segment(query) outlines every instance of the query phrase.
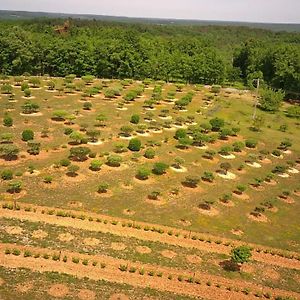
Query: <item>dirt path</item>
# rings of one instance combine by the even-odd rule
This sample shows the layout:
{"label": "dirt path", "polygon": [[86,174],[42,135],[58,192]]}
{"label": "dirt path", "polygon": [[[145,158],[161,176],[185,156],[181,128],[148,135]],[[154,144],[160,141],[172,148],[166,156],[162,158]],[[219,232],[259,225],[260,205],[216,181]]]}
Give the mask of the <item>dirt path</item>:
{"label": "dirt path", "polygon": [[[60,254],[61,260],[65,255],[67,258],[67,262],[60,261],[54,261],[50,256],[48,259],[42,258],[43,254],[47,254],[51,256],[58,253],[58,251],[49,251],[48,249],[25,246],[17,246],[13,244],[0,244],[0,265],[5,267],[14,268],[28,268],[35,271],[44,272],[54,271],[73,275],[79,278],[87,277],[94,280],[104,279],[111,282],[124,283],[137,287],[148,287],[163,291],[167,291],[179,294],[195,296],[202,296],[208,299],[229,299],[250,300],[258,298],[253,294],[257,292],[264,293],[270,292],[273,295],[288,296],[296,299],[300,299],[300,294],[278,289],[274,289],[238,280],[232,280],[221,277],[204,274],[199,272],[193,273],[172,268],[160,267],[148,264],[140,264],[120,259],[99,255],[91,256],[63,250]],[[18,256],[10,254],[4,254],[5,249],[19,249],[22,253]],[[119,270],[120,265],[128,266],[128,270],[133,267],[137,270],[132,273],[128,271],[123,272]],[[24,250],[30,251],[32,255],[36,254],[40,254],[40,258],[24,257]],[[191,277],[200,280],[200,284],[186,282]],[[79,263],[73,263],[71,259],[75,257],[79,259]],[[249,289],[250,293],[246,295],[240,291]],[[82,260],[88,260],[88,266],[82,264]],[[105,268],[100,267],[101,262],[106,264]],[[140,275],[138,270],[144,270],[144,274]],[[156,273],[151,276],[149,274],[150,270]],[[97,262],[96,266],[92,266],[92,262]],[[183,277],[182,281],[178,280],[179,276]],[[172,274],[171,280],[167,277]],[[161,277],[156,275],[162,273]]]}
{"label": "dirt path", "polygon": [[[36,222],[43,222],[48,224],[87,230],[92,231],[115,234],[114,235],[131,237],[146,241],[151,241],[158,242],[189,248],[194,248],[208,252],[223,254],[229,254],[231,250],[231,246],[226,246],[221,244],[211,243],[190,238],[195,234],[184,230],[172,229],[171,231],[181,233],[177,238],[174,234],[171,236],[167,234],[167,229],[171,230],[169,227],[153,225],[157,228],[164,229],[164,234],[148,230],[138,229],[121,225],[124,223],[125,219],[113,218],[101,215],[91,214],[87,215],[93,217],[93,221],[89,221],[88,219],[82,220],[77,218],[65,217],[59,217],[54,214],[52,215],[42,213],[42,211],[52,210],[50,208],[46,209],[46,208],[35,206],[36,212],[30,212],[22,210],[15,211],[3,209],[1,205],[0,211],[1,213],[0,217],[15,218]],[[253,251],[253,255],[252,258],[257,261],[282,267],[300,270],[300,261],[296,259],[291,259],[265,253]],[[135,223],[135,228],[138,224],[141,226],[151,228],[151,225],[144,223]],[[67,210],[74,215],[80,216],[80,212]],[[99,217],[103,220],[107,220],[107,223],[94,221]],[[112,224],[111,221],[119,221],[119,223]],[[126,220],[126,224],[134,222]],[[235,246],[239,244],[238,242],[234,242]]]}

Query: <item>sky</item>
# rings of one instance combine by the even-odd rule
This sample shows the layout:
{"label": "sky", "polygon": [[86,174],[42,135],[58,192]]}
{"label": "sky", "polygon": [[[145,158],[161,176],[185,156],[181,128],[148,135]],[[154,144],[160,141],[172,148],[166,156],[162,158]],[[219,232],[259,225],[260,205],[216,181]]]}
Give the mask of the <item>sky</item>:
{"label": "sky", "polygon": [[232,21],[275,23],[300,23],[300,0],[0,0],[0,10],[11,10],[34,11],[68,13],[89,14],[135,17],[166,18],[186,19],[209,20]]}

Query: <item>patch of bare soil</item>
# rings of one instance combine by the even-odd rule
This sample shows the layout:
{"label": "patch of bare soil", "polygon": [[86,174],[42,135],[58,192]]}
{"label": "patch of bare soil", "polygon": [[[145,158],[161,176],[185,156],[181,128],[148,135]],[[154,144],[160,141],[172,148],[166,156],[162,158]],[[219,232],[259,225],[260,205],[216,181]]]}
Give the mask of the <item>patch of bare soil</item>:
{"label": "patch of bare soil", "polygon": [[257,222],[267,223],[268,221],[268,219],[265,215],[261,214],[260,216],[256,217],[250,214],[248,214],[248,217],[249,219],[254,221]]}
{"label": "patch of bare soil", "polygon": [[239,199],[244,200],[249,200],[250,199],[249,195],[245,194],[246,193],[240,194],[233,193],[233,196]]}
{"label": "patch of bare soil", "polygon": [[121,187],[128,190],[132,190],[133,188],[133,186],[129,184],[126,184],[122,183]]}
{"label": "patch of bare soil", "polygon": [[63,178],[64,182],[67,183],[75,183],[83,181],[88,179],[88,177],[82,174],[78,174],[78,175],[74,177],[65,175]]}
{"label": "patch of bare soil", "polygon": [[245,164],[253,168],[261,168],[261,165],[259,163],[255,162],[251,163],[247,163]]}
{"label": "patch of bare soil", "polygon": [[269,164],[273,162],[269,159],[267,158],[265,158],[259,161],[262,163],[267,164]]}
{"label": "patch of bare soil", "polygon": [[274,180],[269,180],[271,181],[265,181],[263,182],[269,185],[274,186],[278,183]]}
{"label": "patch of bare soil", "polygon": [[267,268],[263,271],[263,276],[272,280],[276,280],[274,281],[280,280],[281,277],[279,273],[272,268],[269,267]]}
{"label": "patch of bare soil", "polygon": [[300,197],[300,191],[294,191],[294,195],[296,195],[296,196]]}
{"label": "patch of bare soil", "polygon": [[162,256],[167,258],[172,259],[176,257],[178,255],[174,252],[169,250],[164,250],[160,252]]}
{"label": "patch of bare soil", "polygon": [[160,206],[166,204],[166,200],[164,199],[160,199],[154,200],[150,199],[147,197],[145,201],[145,202],[155,205]]}
{"label": "patch of bare soil", "polygon": [[156,181],[152,178],[149,178],[145,180],[141,180],[136,178],[135,176],[133,180],[135,180],[133,181],[139,184],[150,185],[148,184],[152,184]]}
{"label": "patch of bare soil", "polygon": [[83,241],[83,242],[85,245],[94,246],[99,244],[100,242],[98,239],[94,238],[85,238]]}
{"label": "patch of bare soil", "polygon": [[219,202],[220,204],[226,207],[234,207],[235,205],[235,203],[234,202],[229,200],[228,202],[220,201]]}
{"label": "patch of bare soil", "polygon": [[218,172],[217,175],[222,178],[224,179],[231,180],[235,179],[236,177],[236,175],[234,173],[228,172],[226,174]]}
{"label": "patch of bare soil", "polygon": [[81,289],[78,294],[78,298],[82,300],[92,300],[96,299],[96,293],[90,290],[86,289]]}
{"label": "patch of bare soil", "polygon": [[131,216],[135,214],[135,211],[128,209],[124,209],[123,212],[124,216],[125,215]]}
{"label": "patch of bare soil", "polygon": [[107,192],[101,193],[97,193],[99,192],[94,193],[96,196],[104,198],[109,198],[113,196],[113,192],[110,190],[105,191]]}
{"label": "patch of bare soil", "polygon": [[187,255],[186,258],[188,262],[195,264],[199,264],[203,261],[202,260],[199,256],[195,255]]}
{"label": "patch of bare soil", "polygon": [[43,239],[48,236],[48,233],[42,230],[35,230],[34,232],[33,230],[32,237],[38,239]]}
{"label": "patch of bare soil", "polygon": [[5,281],[0,277],[0,286],[4,285]]}
{"label": "patch of bare soil", "polygon": [[249,264],[244,264],[242,265],[240,270],[243,272],[251,274],[255,273],[255,267],[253,265]]}
{"label": "patch of bare soil", "polygon": [[68,206],[69,206],[73,208],[78,208],[82,207],[83,203],[82,205],[82,202],[76,201],[70,201],[68,202]]}
{"label": "patch of bare soil", "polygon": [[17,291],[21,293],[25,293],[27,292],[33,288],[33,284],[29,282],[27,283],[22,283],[17,285],[16,287]]}
{"label": "patch of bare soil", "polygon": [[126,249],[126,245],[124,243],[120,243],[115,242],[111,243],[111,247],[112,249],[117,251],[121,251]]}
{"label": "patch of bare soil", "polygon": [[179,224],[185,227],[191,226],[191,222],[185,219],[181,219],[180,221],[179,219]]}
{"label": "patch of bare soil", "polygon": [[137,246],[136,249],[137,252],[143,254],[148,254],[152,252],[152,251],[149,247],[145,246]]}
{"label": "patch of bare soil", "polygon": [[6,228],[5,226],[5,231],[9,234],[18,235],[22,233],[23,231],[23,229],[21,227],[17,226],[7,226]]}
{"label": "patch of bare soil", "polygon": [[292,198],[288,196],[289,197],[281,198],[283,197],[278,197],[280,200],[288,204],[292,204],[295,203],[295,200]]}
{"label": "patch of bare soil", "polygon": [[59,235],[59,240],[64,242],[68,242],[74,239],[74,236],[69,233],[64,233]]}
{"label": "patch of bare soil", "polygon": [[244,232],[242,230],[238,229],[232,229],[230,232],[235,235],[238,236],[240,236],[244,234]]}
{"label": "patch of bare soil", "polygon": [[124,294],[114,294],[110,296],[109,300],[130,300],[130,298]]}
{"label": "patch of bare soil", "polygon": [[209,210],[198,208],[197,209],[200,213],[208,216],[215,216],[219,214],[219,212],[215,207],[214,209],[213,207]]}
{"label": "patch of bare soil", "polygon": [[66,286],[62,284],[55,284],[51,286],[48,291],[47,291],[49,295],[54,297],[57,298],[61,298],[66,297],[69,292],[69,288]]}

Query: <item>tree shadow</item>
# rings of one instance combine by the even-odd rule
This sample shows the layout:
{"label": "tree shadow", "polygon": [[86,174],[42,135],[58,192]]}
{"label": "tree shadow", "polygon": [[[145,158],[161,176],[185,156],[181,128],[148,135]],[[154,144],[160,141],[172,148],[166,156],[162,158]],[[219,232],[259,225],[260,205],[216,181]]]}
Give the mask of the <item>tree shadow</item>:
{"label": "tree shadow", "polygon": [[241,268],[240,265],[239,265],[231,260],[226,260],[219,263],[221,264],[219,264],[225,271],[234,272],[239,272]]}

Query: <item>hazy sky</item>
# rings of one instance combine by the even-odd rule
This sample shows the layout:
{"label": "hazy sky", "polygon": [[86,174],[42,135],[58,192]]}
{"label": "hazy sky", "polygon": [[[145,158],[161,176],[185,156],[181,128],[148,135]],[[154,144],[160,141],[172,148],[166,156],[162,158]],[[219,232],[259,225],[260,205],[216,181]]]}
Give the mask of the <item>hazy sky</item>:
{"label": "hazy sky", "polygon": [[0,9],[11,10],[41,11],[67,13],[74,13],[95,14],[121,16],[138,17],[175,18],[188,19],[213,20],[243,21],[264,22],[300,23],[300,0],[0,0]]}

